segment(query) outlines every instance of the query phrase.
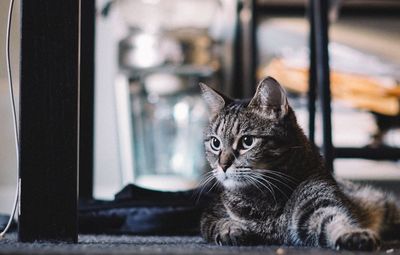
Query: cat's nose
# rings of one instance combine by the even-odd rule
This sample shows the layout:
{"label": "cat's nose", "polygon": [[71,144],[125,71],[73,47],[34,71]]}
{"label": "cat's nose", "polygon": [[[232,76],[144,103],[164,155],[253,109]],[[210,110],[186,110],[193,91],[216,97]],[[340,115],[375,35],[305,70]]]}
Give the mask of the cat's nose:
{"label": "cat's nose", "polygon": [[226,171],[230,166],[231,165],[225,164],[220,164],[221,169],[225,172],[226,172]]}
{"label": "cat's nose", "polygon": [[220,156],[219,159],[219,164],[221,168],[224,172],[231,166],[234,160],[234,154],[231,152],[227,151],[223,151]]}

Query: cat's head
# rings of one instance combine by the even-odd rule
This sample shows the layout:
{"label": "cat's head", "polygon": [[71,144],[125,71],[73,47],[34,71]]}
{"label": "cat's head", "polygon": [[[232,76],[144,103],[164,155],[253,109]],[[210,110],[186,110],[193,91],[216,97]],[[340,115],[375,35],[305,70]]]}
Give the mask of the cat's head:
{"label": "cat's head", "polygon": [[251,100],[234,100],[216,91],[204,84],[200,84],[203,96],[210,109],[210,123],[205,132],[205,145],[206,157],[211,167],[213,176],[227,189],[235,189],[250,186],[257,186],[266,185],[262,179],[265,172],[275,170],[270,168],[277,162],[282,160],[282,154],[294,144],[290,132],[296,124],[294,114],[288,103],[286,92],[280,84],[273,78],[267,77],[259,83],[256,93]]}

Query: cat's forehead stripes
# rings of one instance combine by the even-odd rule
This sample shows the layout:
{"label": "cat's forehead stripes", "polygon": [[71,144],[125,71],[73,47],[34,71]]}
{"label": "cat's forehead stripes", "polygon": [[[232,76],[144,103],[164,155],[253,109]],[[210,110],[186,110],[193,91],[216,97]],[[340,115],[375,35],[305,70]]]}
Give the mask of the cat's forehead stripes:
{"label": "cat's forehead stripes", "polygon": [[219,117],[216,123],[217,124],[215,128],[214,133],[218,134],[219,135],[223,133],[225,129],[226,123],[225,124],[227,116],[228,115],[223,115]]}
{"label": "cat's forehead stripes", "polygon": [[235,118],[232,129],[232,134],[234,135],[238,135],[240,130],[240,123],[239,118]]}
{"label": "cat's forehead stripes", "polygon": [[249,135],[262,137],[267,136],[279,136],[284,134],[281,125],[275,121],[263,118],[263,116],[255,113],[251,110],[247,110],[247,103],[243,101],[235,101],[224,107],[222,110],[211,123],[210,129],[208,129],[208,135],[211,136],[215,135],[221,138],[227,146],[233,146],[233,143],[245,135]]}
{"label": "cat's forehead stripes", "polygon": [[228,105],[215,121],[212,130],[215,134],[219,135],[229,140],[232,136],[236,136],[243,133],[242,127],[245,122],[243,118],[243,111],[245,107],[243,104],[237,103],[232,104]]}

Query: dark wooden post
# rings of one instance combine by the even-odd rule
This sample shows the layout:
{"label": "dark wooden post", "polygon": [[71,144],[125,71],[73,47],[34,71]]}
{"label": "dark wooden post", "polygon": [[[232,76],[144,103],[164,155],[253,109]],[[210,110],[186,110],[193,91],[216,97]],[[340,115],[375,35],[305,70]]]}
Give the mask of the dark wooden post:
{"label": "dark wooden post", "polygon": [[93,149],[94,143],[94,71],[95,65],[94,60],[95,38],[95,0],[83,0],[81,3],[81,58],[80,71],[80,107],[79,158],[79,198],[82,200],[87,200],[93,198],[93,161],[94,153]]}
{"label": "dark wooden post", "polygon": [[20,165],[21,187],[19,226],[19,240],[25,242],[39,241],[70,242],[77,242],[78,152],[78,136],[79,124],[78,115],[79,77],[79,0],[22,0],[21,42],[20,105]]}

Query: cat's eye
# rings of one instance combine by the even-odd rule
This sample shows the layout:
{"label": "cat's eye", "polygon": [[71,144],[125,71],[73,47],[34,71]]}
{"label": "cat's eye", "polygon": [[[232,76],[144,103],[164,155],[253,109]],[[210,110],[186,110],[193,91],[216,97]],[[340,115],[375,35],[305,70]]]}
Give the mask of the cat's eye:
{"label": "cat's eye", "polygon": [[254,138],[251,136],[243,136],[241,139],[241,147],[246,150],[252,147],[254,142]]}
{"label": "cat's eye", "polygon": [[221,143],[219,139],[215,137],[213,137],[211,138],[210,147],[215,151],[219,151],[221,148]]}

